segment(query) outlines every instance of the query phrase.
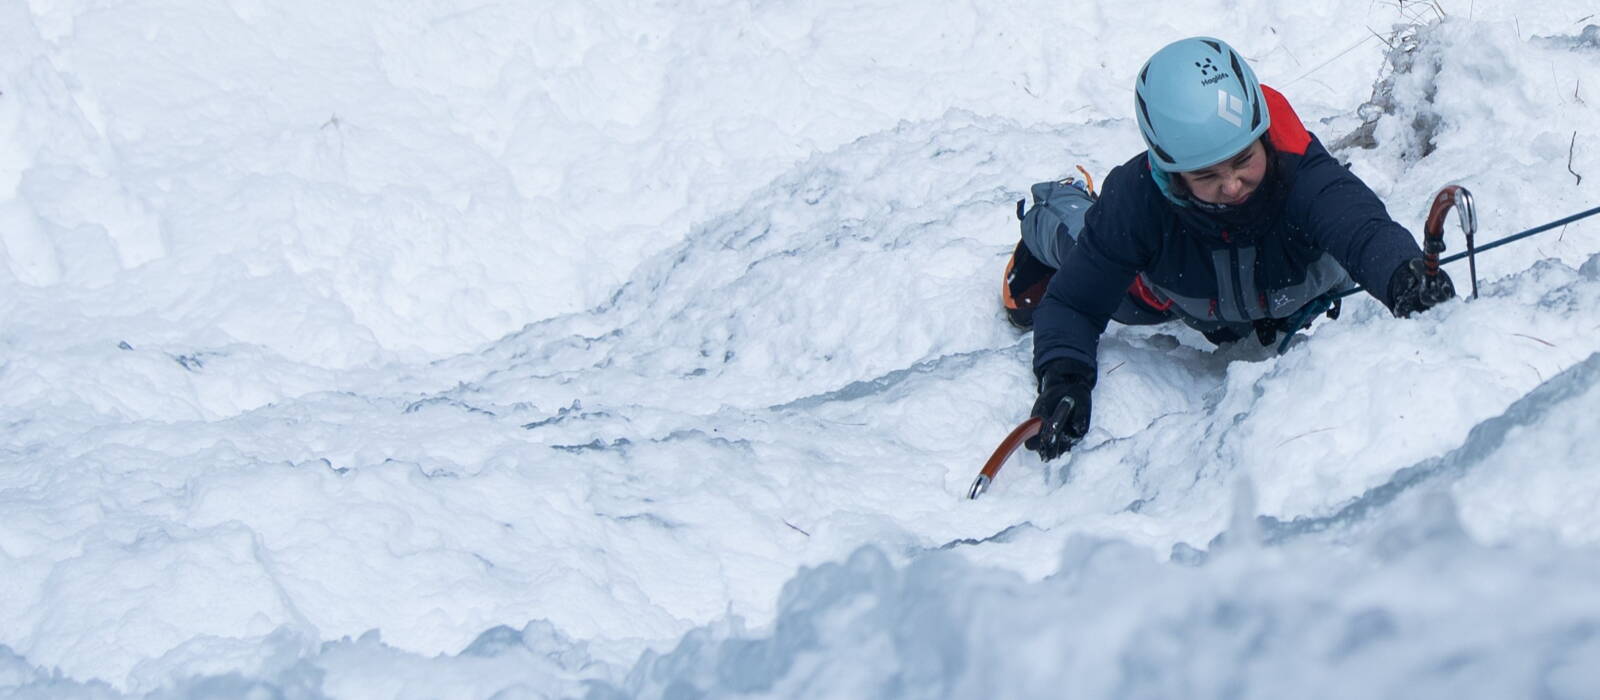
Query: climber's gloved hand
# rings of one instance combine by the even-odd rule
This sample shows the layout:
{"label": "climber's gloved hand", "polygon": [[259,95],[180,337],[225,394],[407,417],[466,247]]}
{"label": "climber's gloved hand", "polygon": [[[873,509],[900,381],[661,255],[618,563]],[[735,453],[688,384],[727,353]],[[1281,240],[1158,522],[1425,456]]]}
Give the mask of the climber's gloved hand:
{"label": "climber's gloved hand", "polygon": [[1030,415],[1043,419],[1040,432],[1025,443],[1025,447],[1036,451],[1043,460],[1049,461],[1071,450],[1085,435],[1089,429],[1091,410],[1091,393],[1094,383],[1094,369],[1084,364],[1068,359],[1057,359],[1046,365],[1040,375],[1038,396]]}
{"label": "climber's gloved hand", "polygon": [[1392,310],[1395,315],[1403,318],[1428,309],[1456,296],[1452,281],[1446,272],[1440,268],[1435,276],[1428,276],[1423,258],[1414,258],[1398,268],[1391,278],[1389,285],[1390,297],[1393,301]]}

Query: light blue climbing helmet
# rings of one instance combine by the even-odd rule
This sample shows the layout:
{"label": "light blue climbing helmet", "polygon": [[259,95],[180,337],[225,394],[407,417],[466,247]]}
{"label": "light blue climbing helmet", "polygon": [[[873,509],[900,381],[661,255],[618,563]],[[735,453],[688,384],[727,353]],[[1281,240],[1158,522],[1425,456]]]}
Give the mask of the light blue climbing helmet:
{"label": "light blue climbing helmet", "polygon": [[1191,171],[1209,167],[1242,151],[1269,129],[1270,119],[1260,84],[1248,64],[1224,41],[1207,37],[1192,37],[1169,44],[1153,55],[1139,73],[1136,82],[1136,117],[1153,166],[1166,173]]}

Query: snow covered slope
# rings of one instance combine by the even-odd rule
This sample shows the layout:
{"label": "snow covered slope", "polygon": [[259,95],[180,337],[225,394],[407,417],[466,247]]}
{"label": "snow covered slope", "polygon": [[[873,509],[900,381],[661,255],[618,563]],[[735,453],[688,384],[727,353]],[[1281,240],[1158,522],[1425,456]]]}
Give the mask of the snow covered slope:
{"label": "snow covered slope", "polygon": [[1185,328],[1114,328],[1103,344],[1094,431],[1064,464],[1018,455],[981,501],[962,499],[982,460],[1032,404],[1031,337],[1014,333],[996,308],[1000,272],[1017,236],[1013,205],[1031,183],[1085,167],[1098,176],[1141,149],[1130,114],[1132,75],[1151,50],[1193,32],[1228,38],[1414,230],[1439,186],[1471,187],[1485,240],[1600,204],[1600,100],[1583,81],[1600,63],[1600,19],[1575,0],[1516,10],[1468,3],[1123,5],[847,3],[670,6],[616,1],[488,5],[146,0],[113,8],[82,1],[0,5],[0,658],[0,694],[34,696],[551,697],[1321,696],[1580,697],[1596,686],[1598,453],[1588,434],[1600,405],[1600,220],[1592,219],[1483,256],[1481,297],[1400,322],[1363,296],[1281,356],[1244,344],[1219,351]]}

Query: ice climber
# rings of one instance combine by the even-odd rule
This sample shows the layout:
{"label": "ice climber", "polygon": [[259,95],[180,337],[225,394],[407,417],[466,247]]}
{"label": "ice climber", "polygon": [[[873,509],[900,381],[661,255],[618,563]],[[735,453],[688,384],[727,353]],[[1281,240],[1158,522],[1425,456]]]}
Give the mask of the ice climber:
{"label": "ice climber", "polygon": [[1328,305],[1329,294],[1360,284],[1399,317],[1417,313],[1456,295],[1447,275],[1425,276],[1421,250],[1411,233],[1392,219],[1374,192],[1330,155],[1277,90],[1259,84],[1249,65],[1227,44],[1215,38],[1195,37],[1174,42],[1153,55],[1136,76],[1135,115],[1147,149],[1108,173],[1097,199],[1073,180],[1034,186],[1034,210],[1045,196],[1056,216],[1024,218],[1023,236],[1008,267],[1002,295],[1008,318],[1019,327],[1035,329],[1034,367],[1039,392],[1031,414],[1043,419],[1039,435],[1027,444],[1047,461],[1069,451],[1089,429],[1098,340],[1110,320],[1139,325],[1181,320],[1218,345],[1254,335],[1263,343],[1305,326]]}

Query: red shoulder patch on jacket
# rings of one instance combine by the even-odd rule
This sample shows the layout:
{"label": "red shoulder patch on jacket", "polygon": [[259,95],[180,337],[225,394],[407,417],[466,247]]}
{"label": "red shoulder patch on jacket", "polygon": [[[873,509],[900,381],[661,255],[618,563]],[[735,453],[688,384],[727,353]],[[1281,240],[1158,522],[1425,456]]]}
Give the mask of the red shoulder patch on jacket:
{"label": "red shoulder patch on jacket", "polygon": [[1129,288],[1129,294],[1154,310],[1165,312],[1175,303],[1171,300],[1161,300],[1157,294],[1144,283],[1143,274],[1135,276]]}
{"label": "red shoulder patch on jacket", "polygon": [[1263,84],[1261,87],[1271,120],[1268,134],[1273,146],[1279,150],[1303,156],[1312,138],[1301,120],[1283,95],[1274,89]]}

